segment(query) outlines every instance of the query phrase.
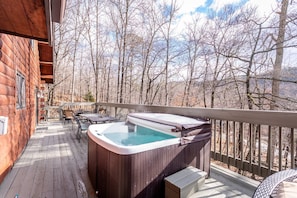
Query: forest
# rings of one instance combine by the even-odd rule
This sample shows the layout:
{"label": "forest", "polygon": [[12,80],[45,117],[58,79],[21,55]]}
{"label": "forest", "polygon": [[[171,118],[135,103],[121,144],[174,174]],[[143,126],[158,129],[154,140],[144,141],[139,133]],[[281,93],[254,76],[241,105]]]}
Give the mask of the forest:
{"label": "forest", "polygon": [[263,13],[247,0],[242,0],[235,4],[227,4],[218,11],[209,8],[193,11],[186,15],[182,6],[183,1],[175,0],[68,0],[63,23],[55,26],[54,64],[54,83],[47,86],[48,96],[48,105],[54,105],[63,102],[75,102],[90,101],[155,105],[218,108],[224,108],[297,111],[297,2],[293,0],[272,1],[271,12]]}

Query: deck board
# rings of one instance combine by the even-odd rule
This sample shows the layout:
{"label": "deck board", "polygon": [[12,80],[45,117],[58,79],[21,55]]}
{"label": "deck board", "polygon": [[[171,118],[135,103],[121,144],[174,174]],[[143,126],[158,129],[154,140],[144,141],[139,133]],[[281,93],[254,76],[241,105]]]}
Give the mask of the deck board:
{"label": "deck board", "polygon": [[[47,137],[46,139],[44,133],[40,133],[33,137],[39,136],[36,138],[36,142],[40,143],[35,145],[34,146],[31,152],[34,152],[35,154],[31,160],[33,163],[33,165],[36,169],[36,171],[29,175],[32,179],[31,183],[29,180],[27,184],[27,185],[32,185],[27,187],[27,188],[31,190],[30,194],[31,195],[27,197],[41,197],[43,191],[42,190],[41,186],[43,185],[46,171],[45,166],[46,166],[46,162],[45,158],[47,149],[47,142],[49,141]],[[22,195],[22,191],[18,194]],[[33,147],[27,147],[28,149]],[[33,181],[33,185],[32,183],[32,181]]]}
{"label": "deck board", "polygon": [[77,185],[78,181],[82,181],[86,188],[89,198],[96,197],[88,177],[87,168],[87,138],[84,134],[80,143],[76,140],[71,124],[64,124],[57,122],[53,123],[43,124],[47,127],[37,130],[28,143],[23,153],[10,172],[0,186],[0,195],[6,197],[15,197],[17,194],[20,197],[45,197],[49,198],[60,197],[64,197],[81,198],[82,196],[77,191]]}
{"label": "deck board", "polygon": [[60,156],[53,159],[53,177],[54,193],[54,197],[65,197],[65,191],[63,187],[63,178],[61,177],[62,173],[61,164],[62,166],[61,160],[61,156],[59,144],[59,140],[58,136],[54,136],[54,140],[55,150],[56,155],[58,156]]}

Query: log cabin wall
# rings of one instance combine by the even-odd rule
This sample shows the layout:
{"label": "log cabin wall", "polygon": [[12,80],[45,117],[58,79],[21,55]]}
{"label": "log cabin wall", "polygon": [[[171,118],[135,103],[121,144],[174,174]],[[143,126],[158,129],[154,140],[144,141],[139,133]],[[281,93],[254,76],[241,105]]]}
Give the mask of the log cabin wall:
{"label": "log cabin wall", "polygon": [[[4,135],[0,135],[0,183],[2,182],[5,176],[21,154],[25,146],[35,129],[37,120],[36,115],[38,100],[36,96],[36,92],[40,87],[40,74],[39,61],[38,44],[30,39],[4,34],[0,34],[0,116],[8,117],[8,122],[7,133]],[[25,98],[23,103],[23,107],[20,108],[17,104],[17,74],[21,74],[25,82]]]}

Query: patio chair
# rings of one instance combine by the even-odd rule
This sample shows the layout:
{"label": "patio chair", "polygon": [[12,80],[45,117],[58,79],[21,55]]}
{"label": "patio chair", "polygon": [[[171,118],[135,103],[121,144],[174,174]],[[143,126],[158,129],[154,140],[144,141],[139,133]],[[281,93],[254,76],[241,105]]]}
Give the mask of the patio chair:
{"label": "patio chair", "polygon": [[287,169],[289,170],[284,170],[273,174],[264,179],[257,188],[255,192],[254,193],[253,198],[261,198],[278,197],[278,191],[281,187],[283,182],[291,182],[295,179],[297,178],[297,169]]}
{"label": "patio chair", "polygon": [[73,111],[71,110],[63,110],[63,123],[65,124],[67,120],[68,124],[71,120],[72,123],[73,117]]}
{"label": "patio chair", "polygon": [[88,120],[87,119],[79,118],[79,116],[75,116],[74,118],[77,124],[76,138],[77,138],[80,143],[81,136],[83,132],[87,131],[90,124]]}

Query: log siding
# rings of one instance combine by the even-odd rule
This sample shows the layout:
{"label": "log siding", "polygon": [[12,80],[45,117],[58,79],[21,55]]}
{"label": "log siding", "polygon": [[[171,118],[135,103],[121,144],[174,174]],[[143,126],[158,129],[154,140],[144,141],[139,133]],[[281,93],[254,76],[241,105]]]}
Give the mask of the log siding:
{"label": "log siding", "polygon": [[[4,34],[0,34],[0,116],[8,117],[8,132],[4,135],[0,135],[0,184],[7,173],[19,157],[28,141],[35,129],[37,117],[36,116],[37,107],[36,90],[41,88],[39,60],[38,42],[33,42],[34,46],[32,47],[32,42],[28,39]],[[25,77],[25,107],[20,109],[16,108],[16,101],[17,97],[16,88],[16,80],[18,71]]]}

